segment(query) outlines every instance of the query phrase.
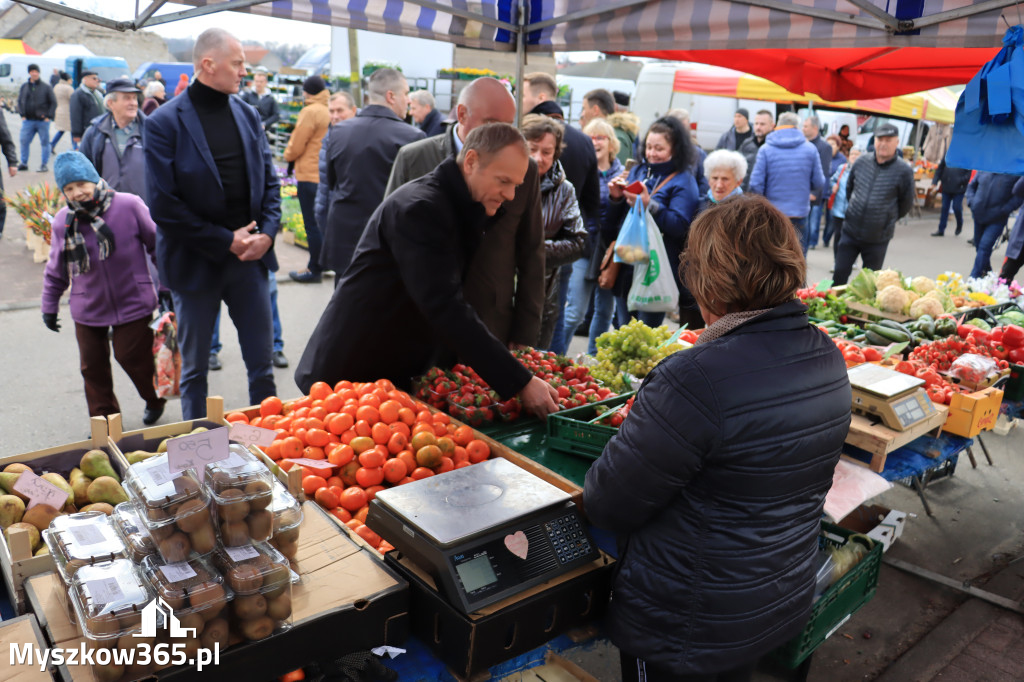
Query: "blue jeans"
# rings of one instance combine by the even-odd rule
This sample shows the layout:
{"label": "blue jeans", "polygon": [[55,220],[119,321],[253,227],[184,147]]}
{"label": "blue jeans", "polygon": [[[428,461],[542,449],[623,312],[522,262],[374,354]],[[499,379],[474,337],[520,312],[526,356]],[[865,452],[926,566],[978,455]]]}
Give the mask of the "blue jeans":
{"label": "blue jeans", "polygon": [[637,311],[636,315],[639,320],[648,326],[654,328],[661,326],[664,322],[665,316],[665,312],[649,312]]}
{"label": "blue jeans", "polygon": [[807,217],[798,218],[790,217],[789,219],[795,230],[800,242],[805,259],[808,250],[809,242],[809,236],[806,231],[807,221]]}
{"label": "blue jeans", "polygon": [[947,225],[949,213],[951,206],[956,220],[956,235],[961,232],[963,225],[963,216],[962,207],[965,195],[964,193],[954,194],[942,193],[942,201],[939,221],[937,231],[940,234],[944,234]]}
{"label": "blue jeans", "polygon": [[995,245],[1006,226],[1005,222],[985,225],[976,225],[974,239],[976,251],[976,256],[970,277],[982,277],[991,271],[990,259]]}
{"label": "blue jeans", "polygon": [[604,289],[594,286],[594,309],[589,330],[588,353],[596,356],[596,338],[610,329],[614,312],[616,329],[629,322],[629,313],[621,305],[616,306],[617,300],[611,289]]}
{"label": "blue jeans", "polygon": [[[274,352],[283,351],[284,345],[282,335],[282,328],[277,303],[278,291],[278,287],[275,273],[269,271],[269,292],[271,301],[273,334],[273,348]],[[210,352],[214,354],[219,354],[223,347],[219,338],[220,312],[218,309],[217,317],[214,326]]]}
{"label": "blue jeans", "polygon": [[831,211],[826,211],[825,218],[825,225],[822,238],[823,245],[827,247],[833,235],[834,227],[834,218]]}
{"label": "blue jeans", "polygon": [[[569,287],[573,271],[572,264],[561,266],[558,273],[559,284],[557,315],[549,350],[563,356],[567,352],[568,344],[564,332],[565,310],[569,292]],[[574,330],[572,328],[569,332],[569,339]]]}
{"label": "blue jeans", "polygon": [[321,273],[322,269],[319,263],[323,237],[316,220],[315,205],[318,183],[305,181],[296,182],[297,196],[301,210],[309,251],[309,258],[307,269],[313,273]]}
{"label": "blue jeans", "polygon": [[807,235],[805,251],[812,246],[817,246],[819,237],[821,221],[823,214],[823,201],[819,200],[811,203],[810,213],[807,219],[806,229]]}
{"label": "blue jeans", "polygon": [[267,269],[261,262],[243,262],[231,257],[224,266],[219,287],[199,292],[171,291],[178,320],[178,339],[182,357],[181,400],[183,420],[190,420],[204,417],[206,413],[208,363],[214,326],[222,300],[227,304],[229,314],[237,330],[243,359],[247,369],[250,404],[257,404],[276,393],[272,362],[273,344],[272,320]]}
{"label": "blue jeans", "polygon": [[564,349],[562,353],[567,352],[575,331],[584,320],[591,299],[596,286],[596,281],[584,279],[589,266],[589,258],[581,258],[572,263],[563,322],[563,331],[561,341],[556,337],[552,346],[558,346]]}
{"label": "blue jeans", "polygon": [[41,161],[44,166],[48,163],[51,152],[49,132],[50,121],[33,120],[25,119],[22,123],[20,134],[20,154],[21,164],[27,165],[28,163],[30,145],[34,137],[38,136],[40,141],[42,154]]}

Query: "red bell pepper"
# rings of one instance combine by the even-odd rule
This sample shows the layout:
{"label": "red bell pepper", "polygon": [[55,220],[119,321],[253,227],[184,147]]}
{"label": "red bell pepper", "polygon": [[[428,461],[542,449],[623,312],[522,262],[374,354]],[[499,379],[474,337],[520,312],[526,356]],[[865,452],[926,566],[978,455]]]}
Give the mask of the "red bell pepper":
{"label": "red bell pepper", "polygon": [[1008,353],[1008,358],[1009,362],[1020,365],[1024,365],[1024,348],[1011,348]]}
{"label": "red bell pepper", "polygon": [[988,340],[990,344],[994,344],[1003,343],[1004,327],[995,327],[990,333]]}
{"label": "red bell pepper", "polygon": [[992,357],[998,360],[1005,360],[1008,356],[1008,352],[1006,347],[1000,343],[995,344],[990,344],[991,357]]}
{"label": "red bell pepper", "polygon": [[1003,328],[1002,342],[1009,348],[1019,348],[1024,347],[1024,328],[1014,325],[1008,325]]}

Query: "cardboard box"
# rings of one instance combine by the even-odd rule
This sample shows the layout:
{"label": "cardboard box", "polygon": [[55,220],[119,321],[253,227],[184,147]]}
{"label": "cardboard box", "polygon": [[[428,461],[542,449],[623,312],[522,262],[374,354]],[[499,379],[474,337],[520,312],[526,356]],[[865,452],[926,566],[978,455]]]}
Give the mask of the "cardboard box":
{"label": "cardboard box", "polygon": [[995,427],[1003,397],[1003,391],[995,388],[987,388],[970,394],[954,393],[951,398],[948,415],[943,428],[947,432],[966,437],[972,438],[985,430],[991,430]]}
{"label": "cardboard box", "polygon": [[438,591],[430,576],[395,550],[385,555],[385,563],[393,567],[410,582],[411,590],[412,633],[421,641],[462,680],[469,679],[492,666],[531,650],[570,630],[601,619],[606,610],[610,595],[614,560],[604,553],[595,561],[467,616],[454,608]]}
{"label": "cardboard box", "polygon": [[[35,657],[35,653],[44,649],[46,644],[36,619],[31,615],[25,615],[0,623],[0,650],[7,658],[8,664],[0,668],[0,681],[23,682],[51,682],[53,669],[49,667],[40,671],[40,666]],[[25,645],[30,645],[31,662],[14,664],[12,647],[17,646],[20,651],[24,651]]]}
{"label": "cardboard box", "polygon": [[[383,565],[349,540],[313,502],[304,505],[296,567],[302,582],[292,587],[293,624],[291,628],[261,641],[235,646],[221,652],[219,665],[210,669],[211,679],[273,679],[315,660],[331,659],[383,645],[402,647],[409,632],[409,585],[396,572]],[[56,577],[53,573],[34,577],[27,584],[27,595],[52,646],[77,647],[84,640],[78,627],[71,624],[55,593]],[[197,673],[193,666],[180,666],[155,672],[156,679],[180,681],[195,680]],[[60,679],[91,682],[94,678],[90,668],[61,666]]]}
{"label": "cardboard box", "polygon": [[[58,446],[38,451],[0,458],[0,470],[13,463],[23,463],[29,465],[38,474],[54,472],[67,478],[71,470],[79,465],[82,455],[93,448],[106,451],[119,475],[125,472],[107,443],[107,422],[102,416],[91,419],[92,436],[90,440]],[[23,586],[25,579],[31,576],[52,571],[54,566],[52,557],[48,554],[37,557],[31,555],[28,534],[24,531],[17,531],[12,535],[10,545],[0,536],[0,566],[8,592],[17,613],[25,613],[27,608]]]}
{"label": "cardboard box", "polygon": [[878,505],[861,505],[840,521],[837,525],[867,536],[883,545],[883,552],[887,551],[902,534],[907,518],[910,514]]}

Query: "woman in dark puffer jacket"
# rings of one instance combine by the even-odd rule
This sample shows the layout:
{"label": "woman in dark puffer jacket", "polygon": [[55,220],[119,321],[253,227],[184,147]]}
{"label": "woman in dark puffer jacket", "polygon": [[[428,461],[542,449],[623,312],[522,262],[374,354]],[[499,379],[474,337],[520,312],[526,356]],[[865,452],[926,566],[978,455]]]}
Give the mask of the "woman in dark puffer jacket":
{"label": "woman in dark puffer jacket", "polygon": [[612,642],[621,649],[623,680],[748,680],[759,658],[799,633],[809,617],[815,585],[815,561],[822,509],[850,422],[851,392],[844,359],[829,338],[808,321],[807,308],[794,297],[806,274],[800,243],[788,220],[764,198],[746,194],[704,211],[692,224],[681,269],[708,325],[694,348],[669,356],[645,379],[629,416],[585,477],[584,506],[591,523],[619,534],[620,557],[607,624]]}

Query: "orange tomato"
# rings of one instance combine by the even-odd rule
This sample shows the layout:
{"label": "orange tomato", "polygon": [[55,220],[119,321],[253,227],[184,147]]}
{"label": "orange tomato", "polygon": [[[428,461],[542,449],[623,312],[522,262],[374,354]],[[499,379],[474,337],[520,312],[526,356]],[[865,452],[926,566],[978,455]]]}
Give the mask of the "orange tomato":
{"label": "orange tomato", "polygon": [[328,431],[333,434],[340,435],[349,429],[354,425],[354,421],[353,416],[345,413],[340,413],[331,418],[327,423]]}
{"label": "orange tomato", "polygon": [[365,488],[381,484],[384,480],[383,469],[380,467],[369,468],[365,467],[360,467],[355,473],[357,484]]}
{"label": "orange tomato", "polygon": [[314,498],[317,503],[322,507],[328,510],[335,509],[339,504],[339,499],[337,494],[328,487],[316,489]]}
{"label": "orange tomato", "polygon": [[328,412],[326,408],[322,406],[314,406],[309,409],[308,417],[316,419],[321,421],[326,418]]}
{"label": "orange tomato", "polygon": [[260,416],[258,416],[249,421],[250,425],[260,427],[262,424],[263,418]]}
{"label": "orange tomato", "polygon": [[277,461],[281,459],[282,457],[280,450],[280,441],[276,440],[269,445],[265,447],[264,450],[266,453],[272,460]]}
{"label": "orange tomato", "polygon": [[453,461],[457,465],[461,462],[469,463],[469,457],[468,453],[464,447],[460,446],[456,446],[452,457]]}
{"label": "orange tomato", "polygon": [[314,400],[321,400],[327,397],[331,393],[333,392],[330,386],[326,383],[322,381],[317,381],[310,388],[309,397]]}
{"label": "orange tomato", "polygon": [[327,458],[322,448],[314,446],[309,446],[303,449],[303,456],[306,458],[316,460],[323,460]]}
{"label": "orange tomato", "polygon": [[394,457],[406,465],[406,471],[411,473],[418,465],[414,453],[410,450],[404,450]]}
{"label": "orange tomato", "polygon": [[367,394],[365,395],[361,395],[359,399],[359,405],[362,407],[371,407],[375,410],[379,407],[382,402],[378,396],[374,394]]}
{"label": "orange tomato", "polygon": [[342,398],[334,392],[324,399],[324,407],[328,413],[334,413],[341,409],[343,402]]}
{"label": "orange tomato", "polygon": [[356,471],[360,468],[358,461],[353,460],[340,468],[338,474],[342,479],[346,486],[355,486],[357,483],[355,476]]}
{"label": "orange tomato", "polygon": [[448,457],[442,457],[439,465],[435,469],[436,473],[440,474],[445,473],[454,469],[455,467],[454,463],[452,459]]}
{"label": "orange tomato", "polygon": [[408,439],[401,433],[393,433],[387,442],[387,446],[389,454],[396,455],[408,446]]}
{"label": "orange tomato", "polygon": [[352,447],[348,445],[341,445],[331,450],[331,451],[327,456],[328,461],[333,465],[338,466],[343,466],[352,461],[355,456],[355,453]]}
{"label": "orange tomato", "polygon": [[367,504],[367,496],[365,492],[361,487],[353,486],[344,490],[339,501],[341,507],[350,512],[354,512]]}
{"label": "orange tomato", "polygon": [[392,484],[396,484],[408,475],[409,471],[406,464],[400,459],[396,457],[386,461],[382,467],[385,481]]}
{"label": "orange tomato", "polygon": [[364,525],[362,521],[358,519],[354,517],[344,524],[353,531],[359,526]]}
{"label": "orange tomato", "polygon": [[382,467],[387,459],[388,458],[375,448],[362,452],[359,456],[359,461],[361,466],[367,468],[375,468]]}
{"label": "orange tomato", "polygon": [[353,439],[349,444],[356,454],[360,454],[375,447],[375,443],[370,437],[360,436]]}
{"label": "orange tomato", "polygon": [[377,387],[378,388],[383,391],[388,392],[395,390],[394,384],[389,380],[385,378],[381,378],[374,382]]}
{"label": "orange tomato", "polygon": [[408,407],[404,407],[399,410],[399,419],[408,426],[412,426],[416,421],[416,414],[413,410]]}
{"label": "orange tomato", "polygon": [[377,493],[385,489],[385,487],[381,485],[369,486],[365,491],[368,497],[368,501],[372,501]]}
{"label": "orange tomato", "polygon": [[362,420],[367,422],[372,425],[380,421],[380,414],[378,409],[374,406],[366,404],[362,404],[357,410],[356,415],[357,420]]}
{"label": "orange tomato", "polygon": [[478,463],[487,459],[490,457],[490,449],[486,442],[479,440],[474,440],[466,445],[467,452],[472,463]]}
{"label": "orange tomato", "polygon": [[389,399],[381,404],[379,410],[380,419],[387,424],[393,423],[399,419],[399,413],[402,407],[398,402]]}
{"label": "orange tomato", "polygon": [[280,441],[280,451],[282,458],[287,458],[292,459],[301,457],[304,448],[304,444],[302,440],[294,436],[289,436]]}
{"label": "orange tomato", "polygon": [[435,436],[432,431],[422,431],[417,433],[414,428],[414,434],[410,441],[411,449],[414,451],[418,451],[419,449],[428,445],[436,445],[437,441]]}
{"label": "orange tomato", "polygon": [[327,482],[323,477],[316,475],[309,475],[302,479],[302,485],[304,493],[311,496],[314,495],[317,490],[327,487]]}
{"label": "orange tomato", "polygon": [[454,450],[456,446],[455,442],[448,436],[443,436],[437,439],[437,445],[445,456],[451,457],[454,453]]}
{"label": "orange tomato", "polygon": [[411,430],[408,425],[401,421],[397,421],[389,425],[393,433],[399,433],[406,437],[407,439],[411,437]]}
{"label": "orange tomato", "polygon": [[458,469],[464,468],[472,465],[472,463],[468,461],[462,461],[455,464],[455,468]]}
{"label": "orange tomato", "polygon": [[230,412],[225,416],[225,420],[229,422],[239,422],[249,424],[249,419],[244,413],[235,411],[237,412]]}
{"label": "orange tomato", "polygon": [[321,428],[312,428],[307,431],[305,441],[311,446],[321,448],[327,445],[330,441],[329,433]]}
{"label": "orange tomato", "polygon": [[340,438],[341,444],[350,444],[358,435],[354,428],[342,433]]}
{"label": "orange tomato", "polygon": [[380,444],[387,444],[391,437],[392,433],[388,425],[382,422],[377,422],[372,425],[371,430],[371,436],[375,443]]}
{"label": "orange tomato", "polygon": [[447,424],[451,422],[449,415],[445,413],[441,412],[437,412],[432,414],[432,420],[434,424]]}
{"label": "orange tomato", "polygon": [[355,423],[354,429],[359,436],[364,437],[370,437],[372,433],[372,426],[368,421],[364,420],[360,420]]}
{"label": "orange tomato", "polygon": [[413,479],[411,476],[407,476],[407,477],[401,480],[397,485],[402,485],[413,482],[417,479]]}
{"label": "orange tomato", "polygon": [[365,525],[361,525],[355,528],[355,533],[367,542],[371,546],[375,549],[379,546],[382,540],[380,536]]}
{"label": "orange tomato", "polygon": [[365,524],[366,517],[368,513],[368,504],[362,507],[353,514],[353,519]]}
{"label": "orange tomato", "polygon": [[434,473],[430,468],[422,467],[418,467],[411,472],[411,478],[414,480],[420,480],[434,475]]}
{"label": "orange tomato", "polygon": [[416,415],[416,422],[421,423],[433,424],[431,411],[424,409],[419,411]]}
{"label": "orange tomato", "polygon": [[330,513],[344,523],[346,523],[351,520],[351,513],[347,510],[343,508],[339,507],[330,511]]}
{"label": "orange tomato", "polygon": [[291,403],[292,409],[308,408],[313,402],[313,397],[305,396],[301,398],[296,400]]}
{"label": "orange tomato", "polygon": [[290,415],[294,419],[304,419],[308,416],[310,409],[308,405],[297,409]]}
{"label": "orange tomato", "polygon": [[334,388],[334,392],[339,394],[346,390],[352,390],[353,386],[352,382],[348,380],[341,380],[335,384]]}
{"label": "orange tomato", "polygon": [[453,439],[456,444],[457,445],[465,447],[475,436],[473,429],[468,426],[464,425],[457,427],[453,435]]}
{"label": "orange tomato", "polygon": [[427,423],[416,423],[412,428],[412,436],[414,437],[420,433],[427,433],[436,438],[436,434],[434,430],[434,425]]}
{"label": "orange tomato", "polygon": [[340,477],[334,475],[327,478],[328,487],[339,487],[344,488],[344,484]]}

